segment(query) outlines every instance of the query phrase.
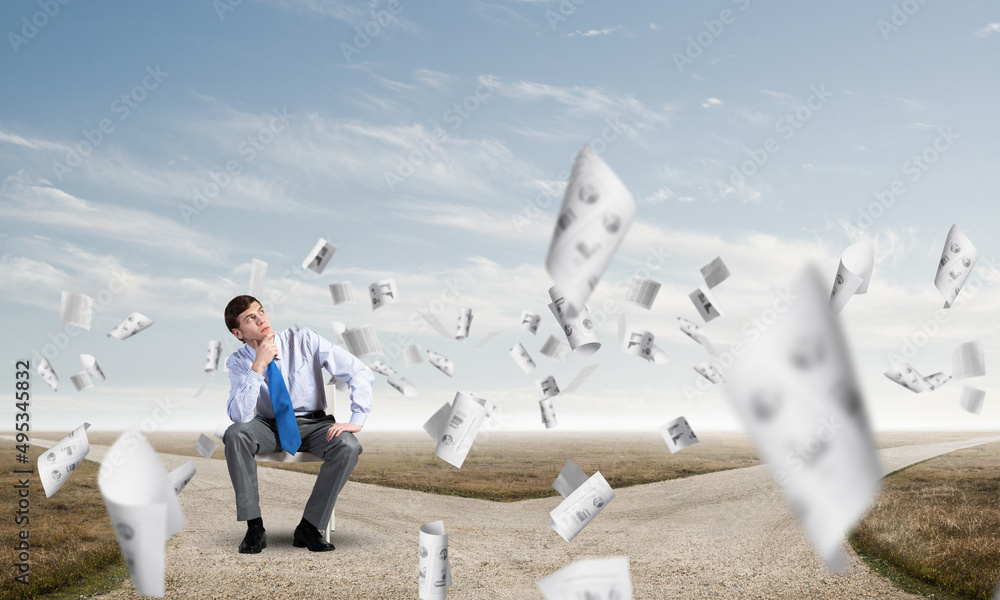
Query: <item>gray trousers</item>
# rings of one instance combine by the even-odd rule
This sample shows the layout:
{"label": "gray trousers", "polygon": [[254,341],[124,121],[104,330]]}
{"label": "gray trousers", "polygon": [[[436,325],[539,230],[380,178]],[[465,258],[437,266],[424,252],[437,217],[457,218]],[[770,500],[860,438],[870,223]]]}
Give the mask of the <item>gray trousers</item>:
{"label": "gray trousers", "polygon": [[[325,529],[339,492],[343,488],[356,465],[362,448],[355,435],[346,431],[327,442],[325,438],[330,425],[336,421],[331,414],[317,419],[296,418],[302,442],[299,451],[312,453],[322,458],[323,462],[302,517],[321,530]],[[256,455],[281,451],[278,439],[276,421],[258,416],[246,423],[233,423],[224,434],[225,455],[236,498],[237,520],[242,521],[261,517],[258,488]]]}

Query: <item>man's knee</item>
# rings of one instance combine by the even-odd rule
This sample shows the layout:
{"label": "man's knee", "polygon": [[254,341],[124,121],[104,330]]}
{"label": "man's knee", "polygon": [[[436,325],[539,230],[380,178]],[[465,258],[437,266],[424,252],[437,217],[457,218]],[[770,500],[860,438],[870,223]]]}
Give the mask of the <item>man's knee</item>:
{"label": "man's knee", "polygon": [[345,432],[338,436],[340,440],[340,444],[343,448],[343,451],[356,457],[362,453],[362,447],[356,436],[353,433]]}
{"label": "man's knee", "polygon": [[223,436],[224,447],[228,448],[240,445],[250,447],[257,445],[251,433],[251,421],[244,423],[234,423],[228,427]]}

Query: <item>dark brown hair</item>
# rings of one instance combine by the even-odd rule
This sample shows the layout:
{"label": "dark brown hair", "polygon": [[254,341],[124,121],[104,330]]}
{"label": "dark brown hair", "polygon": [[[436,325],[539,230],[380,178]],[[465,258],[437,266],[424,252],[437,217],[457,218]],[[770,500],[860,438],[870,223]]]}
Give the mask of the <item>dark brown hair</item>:
{"label": "dark brown hair", "polygon": [[255,301],[260,304],[258,300],[252,296],[248,295],[241,295],[232,299],[228,304],[224,312],[225,321],[227,328],[231,333],[233,329],[240,329],[239,318],[240,314],[247,310]]}

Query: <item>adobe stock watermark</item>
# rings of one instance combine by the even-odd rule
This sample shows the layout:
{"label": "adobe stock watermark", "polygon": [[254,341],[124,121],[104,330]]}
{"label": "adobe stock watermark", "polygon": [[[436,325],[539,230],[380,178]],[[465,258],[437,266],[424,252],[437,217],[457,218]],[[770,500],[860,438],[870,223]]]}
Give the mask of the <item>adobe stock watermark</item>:
{"label": "adobe stock watermark", "polygon": [[879,19],[876,23],[885,43],[889,40],[890,34],[898,32],[905,24],[909,22],[910,17],[914,16],[929,0],[904,0],[898,4],[893,4],[891,13],[887,19]]}
{"label": "adobe stock watermark", "polygon": [[50,21],[60,13],[61,7],[67,5],[71,0],[39,0],[37,4],[41,10],[34,12],[30,17],[26,16],[22,17],[21,24],[19,31],[20,35],[14,31],[8,32],[7,37],[15,54],[19,54],[20,48],[36,37],[41,30],[48,25]]}
{"label": "adobe stock watermark", "polygon": [[[61,182],[65,174],[72,173],[74,169],[82,165],[85,158],[89,157],[115,130],[116,125],[111,118],[104,117],[100,120],[97,127],[93,129],[83,128],[82,133],[86,139],[75,144],[67,153],[63,162],[53,161],[52,166],[55,174]],[[160,64],[155,67],[147,66],[146,73],[139,83],[110,103],[109,110],[118,117],[118,121],[123,121],[148,98],[150,92],[156,90],[169,74],[160,70]]]}
{"label": "adobe stock watermark", "polygon": [[[40,349],[34,349],[31,354],[36,364],[41,364],[43,356],[51,362],[59,356],[60,352],[68,347],[71,339],[79,335],[82,329],[71,324],[66,324],[61,331],[47,334],[50,341]],[[93,298],[93,313],[98,316],[109,306],[115,297],[126,289],[128,285],[128,274],[123,270],[115,269],[106,286],[99,291]]]}
{"label": "adobe stock watermark", "polygon": [[[686,38],[687,43],[683,53],[676,51],[672,52],[672,58],[679,73],[683,73],[686,66],[693,65],[696,59],[700,57],[708,47],[712,45],[725,32],[726,28],[736,22],[738,14],[727,8],[721,11],[716,19],[702,21],[703,29],[695,35]],[[750,0],[732,0],[732,3],[737,5],[741,13],[750,6]]]}
{"label": "adobe stock watermark", "polygon": [[[394,192],[396,187],[417,173],[430,160],[432,153],[441,153],[439,144],[443,143],[448,133],[442,127],[435,127],[431,134],[431,139],[425,138],[419,141],[416,148],[397,164],[395,170],[384,170],[383,177],[390,191]],[[442,118],[455,131],[492,96],[499,84],[492,77],[479,77],[477,85],[473,91],[460,101],[454,103],[442,113]]]}
{"label": "adobe stock watermark", "polygon": [[[741,163],[738,167],[730,165],[730,174],[728,184],[721,179],[716,182],[717,191],[724,196],[733,188],[739,188],[747,184],[750,178],[759,172],[767,163],[773,155],[780,151],[781,146],[775,138],[769,137],[758,147],[745,150],[749,158]],[[777,133],[782,134],[782,138],[787,141],[792,139],[796,134],[819,110],[823,108],[834,94],[826,89],[825,83],[818,86],[814,85],[810,87],[810,95],[792,111],[786,113],[774,123],[774,128]]]}
{"label": "adobe stock watermark", "polygon": [[[908,176],[909,183],[915,183],[946,153],[961,136],[953,132],[952,126],[938,128],[936,138],[922,150],[905,160],[901,167],[901,175]],[[908,189],[904,182],[903,178],[896,178],[884,189],[873,192],[875,200],[865,207],[859,208],[855,223],[855,227],[863,231],[868,229],[901,197],[907,193]]]}
{"label": "adobe stock watermark", "polygon": [[212,6],[221,22],[224,21],[225,17],[228,13],[234,12],[236,8],[242,4],[244,0],[212,0]]}
{"label": "adobe stock watermark", "polygon": [[938,308],[930,318],[918,320],[916,328],[910,333],[901,338],[898,352],[888,352],[886,357],[891,366],[910,361],[942,331],[942,327],[950,320],[954,310],[959,309],[967,303],[978,297],[984,286],[983,274],[984,269],[994,278],[1000,278],[1000,268],[997,264],[996,255],[988,259],[982,255],[950,308]]}
{"label": "adobe stock watermark", "polygon": [[355,26],[355,35],[353,39],[353,45],[346,42],[341,42],[340,49],[346,62],[350,63],[353,55],[358,55],[370,45],[372,41],[384,32],[388,26],[402,10],[399,0],[389,0],[385,9],[377,9],[373,8],[369,11],[371,19],[362,26]]}
{"label": "adobe stock watermark", "polygon": [[803,440],[794,445],[784,456],[785,470],[775,470],[775,481],[783,487],[787,482],[789,477],[789,472],[799,472],[804,468],[812,466],[813,462],[822,455],[828,446],[843,428],[843,423],[830,414],[821,419],[820,423],[812,433]]}
{"label": "adobe stock watermark", "polygon": [[[177,205],[182,219],[188,225],[192,216],[197,216],[231,184],[237,176],[242,173],[243,168],[239,160],[229,160],[222,169],[209,170],[210,181],[193,190],[192,199],[189,203],[181,203]],[[285,130],[296,117],[284,108],[280,109],[272,109],[273,115],[268,124],[262,127],[256,132],[247,136],[238,146],[236,150],[246,163],[251,163],[273,142],[279,133]]]}
{"label": "adobe stock watermark", "polygon": [[[562,196],[554,193],[552,189],[546,187],[534,197],[524,199],[525,207],[511,216],[512,225],[518,234],[522,233],[525,227],[529,226],[539,217],[555,202],[559,204],[562,200]],[[587,142],[596,155],[600,155],[606,150],[607,146],[625,132],[626,127],[621,121],[620,116],[605,118],[605,126],[599,136],[595,136]],[[557,180],[563,182],[568,181],[571,172],[568,168],[557,174]],[[575,154],[568,162],[573,163],[576,158]]]}
{"label": "adobe stock watermark", "polygon": [[555,32],[557,23],[565,22],[567,18],[575,14],[577,7],[581,6],[586,0],[561,0],[556,8],[558,12],[548,9],[545,12],[545,17],[549,24],[552,31]]}
{"label": "adobe stock watermark", "polygon": [[[740,328],[740,332],[746,340],[731,342],[728,347],[716,356],[710,357],[709,361],[719,373],[723,373],[735,364],[736,360],[745,354],[748,346],[755,343],[760,337],[765,332],[777,322],[780,316],[788,311],[799,298],[789,287],[777,291],[769,307],[763,310],[758,316],[749,318]],[[694,399],[703,395],[716,385],[696,372],[695,384],[682,386],[682,391],[688,404],[692,403]]]}

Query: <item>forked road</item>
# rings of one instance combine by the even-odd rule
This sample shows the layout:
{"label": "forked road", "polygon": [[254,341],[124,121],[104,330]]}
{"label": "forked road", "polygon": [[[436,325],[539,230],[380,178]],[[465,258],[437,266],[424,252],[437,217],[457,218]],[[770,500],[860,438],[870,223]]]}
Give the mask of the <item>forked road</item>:
{"label": "forked road", "polygon": [[[448,533],[453,583],[448,595],[452,599],[519,600],[542,597],[534,582],[578,559],[628,555],[635,598],[879,599],[912,598],[869,570],[849,549],[851,567],[844,576],[829,573],[785,504],[764,465],[615,490],[616,498],[569,544],[545,524],[559,497],[502,503],[399,490],[349,482],[337,502],[334,553],[313,553],[291,546],[292,536],[315,476],[260,467],[263,515],[270,545],[259,555],[240,555],[236,551],[246,526],[236,522],[233,494],[224,460],[195,458],[197,474],[179,497],[188,525],[167,544],[166,598],[305,598],[394,599],[417,598],[417,531],[420,524],[441,519]],[[879,451],[886,473],[949,452],[1000,439],[992,437],[964,441],[905,446]],[[99,598],[140,598],[131,585]],[[168,470],[192,458],[160,454]],[[108,447],[93,445],[89,459],[100,460]]]}

